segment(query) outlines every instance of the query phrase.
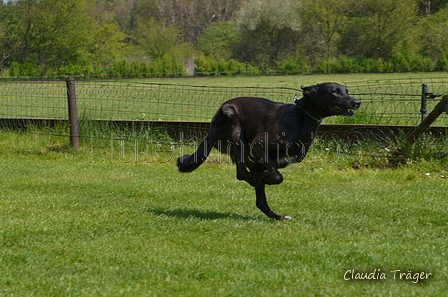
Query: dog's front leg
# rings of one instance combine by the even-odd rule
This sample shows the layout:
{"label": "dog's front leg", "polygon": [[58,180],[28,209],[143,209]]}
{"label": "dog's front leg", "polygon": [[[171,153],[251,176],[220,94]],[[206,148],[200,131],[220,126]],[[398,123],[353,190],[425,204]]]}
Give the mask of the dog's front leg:
{"label": "dog's front leg", "polygon": [[265,146],[261,145],[253,145],[253,151],[261,164],[263,165],[266,170],[264,171],[263,180],[264,183],[270,185],[279,184],[283,182],[283,178],[282,174],[278,171],[277,167],[270,156],[268,151],[266,147],[267,143],[266,142]]}
{"label": "dog's front leg", "polygon": [[268,205],[265,192],[265,185],[263,182],[262,184],[256,187],[255,186],[256,194],[256,206],[266,215],[271,218],[278,220],[289,220],[292,218],[289,216],[280,216],[276,214],[272,211]]}

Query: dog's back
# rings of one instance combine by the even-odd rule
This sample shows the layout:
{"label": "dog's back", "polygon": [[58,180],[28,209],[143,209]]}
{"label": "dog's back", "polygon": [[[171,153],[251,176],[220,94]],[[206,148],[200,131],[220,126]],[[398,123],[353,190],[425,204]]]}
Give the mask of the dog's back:
{"label": "dog's back", "polygon": [[238,97],[224,102],[218,110],[211,122],[210,133],[210,140],[213,144],[219,140],[229,142],[234,142],[238,141],[233,134],[242,132],[237,129],[244,129],[244,136],[249,143],[258,134],[268,132],[271,127],[275,127],[279,119],[286,113],[294,109],[294,105],[275,102],[263,98],[247,97]]}
{"label": "dog's back", "polygon": [[235,130],[240,127],[238,132],[247,133],[241,130],[247,127],[250,133],[254,129],[262,127],[264,115],[275,110],[279,106],[284,104],[271,101],[263,98],[245,97],[238,97],[227,101],[222,104],[212,119],[208,136],[203,140],[196,151],[191,155],[186,155],[182,156],[177,159],[177,165],[180,172],[191,172],[198,168],[206,159],[210,152],[212,147],[214,147],[223,153],[227,153],[227,144],[237,141],[234,139]]}

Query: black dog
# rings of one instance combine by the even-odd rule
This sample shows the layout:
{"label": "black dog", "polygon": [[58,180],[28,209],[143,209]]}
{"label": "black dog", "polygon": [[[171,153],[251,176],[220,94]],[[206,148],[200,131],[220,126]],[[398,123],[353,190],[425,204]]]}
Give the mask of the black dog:
{"label": "black dog", "polygon": [[236,164],[237,170],[237,179],[244,180],[254,187],[256,191],[256,205],[265,214],[271,218],[280,220],[291,218],[287,216],[280,216],[274,213],[268,206],[265,193],[265,185],[281,184],[284,178],[277,168],[283,168],[293,162],[299,162],[303,160],[313,140],[317,129],[323,118],[334,115],[354,116],[353,110],[360,108],[360,101],[348,95],[348,91],[344,86],[334,83],[323,83],[307,87],[301,86],[304,98],[300,99],[294,96],[295,104],[276,103],[262,98],[244,97],[232,99],[222,104],[212,120],[208,136],[203,141],[193,155],[185,155],[178,158],[177,165],[180,172],[191,172],[200,166],[206,159],[213,147],[224,153],[228,153]]}

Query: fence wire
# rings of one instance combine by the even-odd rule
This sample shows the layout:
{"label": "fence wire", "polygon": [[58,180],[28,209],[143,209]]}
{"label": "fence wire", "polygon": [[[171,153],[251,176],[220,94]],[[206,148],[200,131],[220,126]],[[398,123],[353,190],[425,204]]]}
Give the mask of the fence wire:
{"label": "fence wire", "polygon": [[[155,150],[166,153],[172,152],[180,147],[179,140],[193,147],[198,139],[204,138],[208,130],[199,122],[209,122],[220,105],[230,98],[246,96],[266,98],[278,102],[292,103],[293,93],[301,94],[300,89],[267,87],[223,87],[152,83],[148,80],[76,80],[76,91],[78,114],[80,121],[80,137],[91,147],[92,151],[107,148],[112,156],[124,157],[130,153],[135,161]],[[342,133],[351,133],[356,136],[346,150],[337,150],[347,153],[364,143],[370,144],[363,147],[363,155],[387,156],[386,144],[394,141],[405,132],[396,129],[395,125],[414,126],[419,124],[422,117],[421,110],[422,84],[427,84],[427,93],[440,94],[448,94],[448,78],[442,77],[422,80],[416,79],[354,82],[345,83],[352,95],[362,101],[362,108],[356,112],[356,117],[330,117],[323,121],[328,124],[358,124],[381,125],[381,129],[359,131],[356,127]],[[66,121],[68,116],[66,80],[55,81],[47,80],[13,81],[0,81],[0,123],[2,131],[30,131],[30,126],[34,133],[54,134],[56,136],[68,136]],[[434,151],[446,146],[446,135],[441,135],[438,131],[434,137],[430,132],[429,139],[440,139],[427,142],[433,144]],[[448,127],[448,116],[442,115],[433,125]],[[161,124],[156,124],[150,121],[176,121],[180,123],[177,128]],[[428,114],[439,101],[436,97],[427,101]],[[334,136],[330,133],[323,137],[330,142],[337,138],[343,139],[338,132]],[[374,149],[371,144],[375,142],[379,144]]]}
{"label": "fence wire", "polygon": [[[402,79],[382,81],[374,81],[352,82],[346,84],[352,94],[362,101],[362,108],[354,119],[357,123],[379,125],[408,125],[413,126],[418,125],[421,121],[421,111],[422,85],[427,84],[427,92],[437,95],[441,95],[448,94],[448,78],[440,77],[442,78],[424,79]],[[440,99],[437,97],[428,99],[427,106],[428,113],[433,109]],[[441,117],[433,124],[437,126],[448,126],[448,119],[445,117]]]}

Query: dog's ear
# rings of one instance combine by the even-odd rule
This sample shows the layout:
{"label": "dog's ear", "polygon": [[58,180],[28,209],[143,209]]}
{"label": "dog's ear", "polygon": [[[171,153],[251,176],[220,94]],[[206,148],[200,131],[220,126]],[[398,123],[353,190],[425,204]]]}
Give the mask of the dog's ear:
{"label": "dog's ear", "polygon": [[312,93],[316,91],[315,85],[306,87],[302,85],[301,88],[303,92],[303,97],[310,97]]}

